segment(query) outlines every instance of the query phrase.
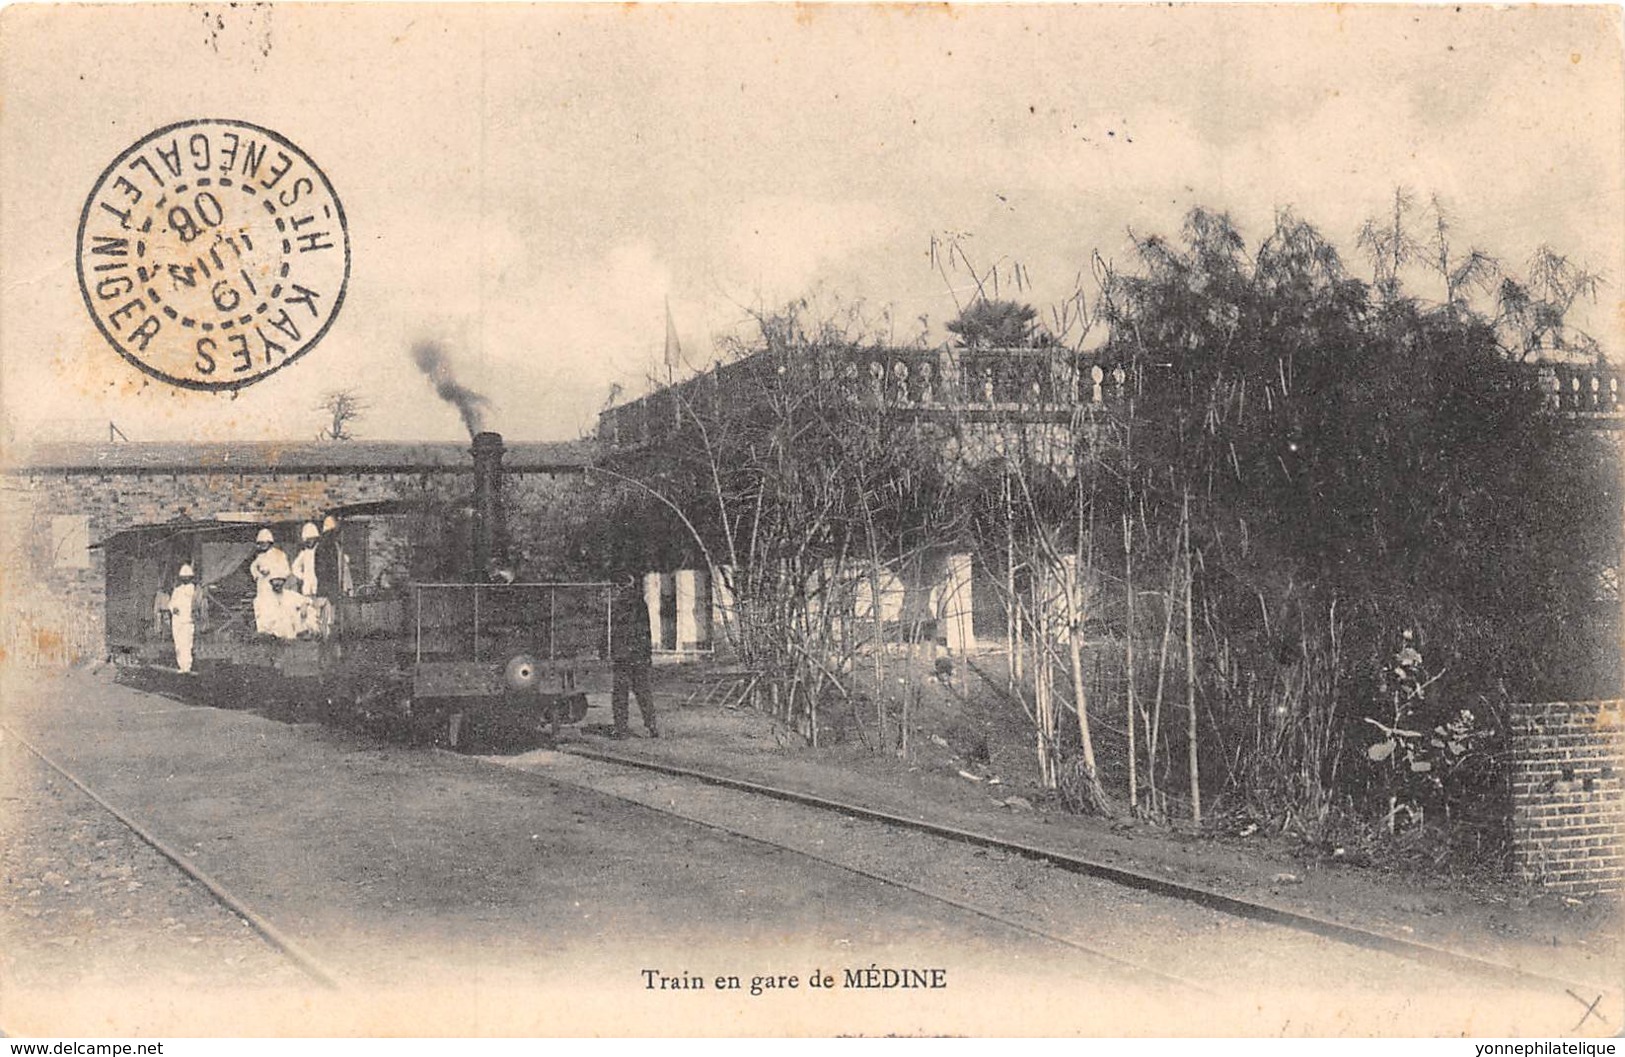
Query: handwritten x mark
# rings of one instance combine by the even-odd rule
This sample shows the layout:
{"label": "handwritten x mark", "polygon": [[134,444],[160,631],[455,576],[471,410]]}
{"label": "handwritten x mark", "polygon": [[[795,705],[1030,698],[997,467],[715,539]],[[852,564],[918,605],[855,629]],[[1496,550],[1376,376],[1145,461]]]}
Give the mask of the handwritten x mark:
{"label": "handwritten x mark", "polygon": [[1594,1015],[1605,1024],[1609,1023],[1606,1017],[1597,1008],[1604,996],[1600,993],[1595,999],[1588,1003],[1579,995],[1569,989],[1564,990],[1579,1003],[1586,1006],[1586,1011],[1572,1030],[1576,1031],[1585,1024],[1587,1020]]}

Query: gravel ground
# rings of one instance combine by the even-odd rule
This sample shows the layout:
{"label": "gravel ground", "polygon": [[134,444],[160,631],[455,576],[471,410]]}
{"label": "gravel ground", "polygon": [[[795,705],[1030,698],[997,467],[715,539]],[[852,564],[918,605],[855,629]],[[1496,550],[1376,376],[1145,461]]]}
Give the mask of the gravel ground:
{"label": "gravel ground", "polygon": [[[682,699],[671,694],[661,700],[664,738],[615,742],[570,731],[565,737],[587,747],[809,792],[907,815],[924,815],[963,827],[1067,851],[1118,866],[1474,954],[1549,975],[1584,981],[1615,982],[1625,951],[1625,904],[1607,895],[1578,901],[1511,882],[1486,878],[1468,887],[1305,859],[1278,840],[1201,838],[1175,828],[1071,815],[1044,801],[1043,793],[1007,770],[1000,786],[965,779],[966,763],[926,737],[916,737],[908,762],[851,745],[809,750],[762,714],[741,710],[679,707]],[[1025,799],[1018,811],[997,802],[1014,794]],[[589,721],[608,713],[595,702]],[[985,778],[992,772],[971,766]]]}
{"label": "gravel ground", "polygon": [[208,892],[11,737],[0,739],[0,966],[0,986],[22,990],[49,990],[70,987],[185,988],[305,985],[304,974]]}
{"label": "gravel ground", "polygon": [[[1571,1001],[1557,988],[1512,986],[1479,978],[1465,978],[1382,953],[1363,950],[1278,926],[1261,924],[989,850],[705,784],[548,751],[493,761],[624,798],[694,821],[721,827],[966,904],[1089,947],[1103,955],[1190,980],[1206,993],[1165,985],[1186,1016],[1168,1018],[1173,1031],[1220,1025],[1249,1032],[1330,1035],[1453,1034],[1470,1031],[1510,1035],[1569,1027]],[[1092,963],[1092,956],[1056,945],[1046,953],[1056,965]],[[943,906],[944,917],[964,916],[968,912]]]}
{"label": "gravel ground", "polygon": [[[246,1034],[235,992],[301,989],[262,1033],[439,1034],[666,1033],[686,1009],[702,1033],[944,1032],[1102,1031],[1297,1034],[1544,1034],[1572,1032],[1584,1001],[1566,993],[1510,994],[1447,979],[1409,963],[1347,950],[990,853],[641,772],[587,771],[580,757],[565,757],[538,777],[482,761],[391,746],[325,728],[272,721],[237,709],[195,706],[86,679],[24,699],[7,720],[147,824],[358,988],[316,1009],[301,974],[192,882],[18,745],[0,745],[1,980],[14,1023],[31,996],[123,986],[165,991],[166,1006],[136,1011],[172,1034]],[[946,802],[921,771],[899,785],[785,754],[768,729],[720,721],[708,730],[704,710],[669,709],[662,740],[609,743],[623,750],[759,763],[781,781],[824,776],[839,794],[873,792],[905,809],[948,803],[973,822],[992,812],[987,787],[954,777]],[[947,965],[954,989],[896,1005],[876,994],[819,1002],[645,993],[641,968],[756,973],[870,965]],[[1164,987],[1135,987],[1108,965],[908,892],[707,828],[718,826],[978,904],[1143,964],[1198,978],[1223,998],[1170,997]],[[91,995],[73,1009],[36,1016],[41,1025],[106,1023],[106,996]],[[1061,835],[1046,814],[996,809],[1006,827]],[[200,1003],[181,998],[211,985],[234,991]]]}
{"label": "gravel ground", "polygon": [[[197,706],[87,678],[7,699],[5,722],[233,891],[330,971],[341,990],[261,986],[250,1003],[228,958],[240,954],[244,933],[221,911],[210,936],[205,898],[182,890],[133,911],[126,931],[91,929],[51,967],[30,964],[30,985],[5,988],[0,1028],[29,1035],[608,1035],[1016,1032],[1044,1023],[1031,1010],[1083,986],[1113,999],[1066,1022],[1072,1032],[1124,1020],[1144,1000],[1097,967],[1081,966],[1058,978],[1027,942],[982,919],[954,917],[910,893],[568,784],[554,784],[450,754],[391,746],[330,728],[274,721],[241,708]],[[712,986],[701,995],[650,989],[643,970],[686,976],[789,974],[872,966],[949,969],[953,985],[934,991],[741,992]],[[28,835],[13,873],[31,875],[32,861],[66,846],[80,818],[90,847],[118,833],[95,833],[96,810],[17,750],[7,771],[21,776],[9,814]],[[58,899],[58,917],[85,906],[93,921],[121,914],[76,875]],[[50,935],[43,929],[0,939],[31,955]],[[135,894],[161,887],[162,861],[150,860]]]}

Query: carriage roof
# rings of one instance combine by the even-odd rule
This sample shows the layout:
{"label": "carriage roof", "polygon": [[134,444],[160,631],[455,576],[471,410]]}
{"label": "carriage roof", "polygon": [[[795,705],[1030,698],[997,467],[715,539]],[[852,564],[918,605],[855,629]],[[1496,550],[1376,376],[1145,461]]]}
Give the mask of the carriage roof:
{"label": "carriage roof", "polygon": [[156,538],[172,538],[180,536],[205,536],[228,539],[234,537],[252,538],[261,528],[271,528],[278,536],[293,535],[306,523],[317,523],[329,516],[340,519],[376,516],[403,515],[458,505],[427,499],[383,500],[328,508],[310,517],[267,519],[248,512],[205,519],[184,519],[126,527],[92,544],[92,548],[115,549],[152,542]]}
{"label": "carriage roof", "polygon": [[297,522],[250,522],[227,519],[207,519],[203,520],[183,520],[127,527],[89,546],[110,550],[152,542],[156,538],[172,538],[182,536],[222,536],[243,535],[251,538],[261,527],[270,527]]}

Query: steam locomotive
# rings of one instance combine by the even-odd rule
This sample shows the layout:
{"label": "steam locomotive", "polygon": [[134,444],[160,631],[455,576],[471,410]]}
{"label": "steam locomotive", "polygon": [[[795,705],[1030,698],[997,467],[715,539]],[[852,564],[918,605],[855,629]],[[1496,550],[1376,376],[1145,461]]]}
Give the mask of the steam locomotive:
{"label": "steam locomotive", "polygon": [[[338,523],[336,543],[344,574],[321,592],[333,607],[322,633],[286,639],[256,633],[250,570],[259,530],[269,527],[279,545],[291,556],[296,551],[302,520],[268,523],[246,515],[142,525],[119,532],[98,544],[106,554],[106,644],[114,665],[144,676],[198,687],[207,698],[246,696],[251,700],[316,710],[326,719],[394,730],[463,750],[537,743],[586,714],[588,693],[609,691],[611,680],[616,598],[612,583],[496,582],[489,571],[503,566],[508,542],[502,500],[502,457],[500,434],[483,432],[473,437],[474,490],[472,496],[450,500],[411,499],[355,504],[322,512]],[[194,683],[180,683],[166,616],[168,594],[183,563],[195,569],[199,598],[194,642]]]}

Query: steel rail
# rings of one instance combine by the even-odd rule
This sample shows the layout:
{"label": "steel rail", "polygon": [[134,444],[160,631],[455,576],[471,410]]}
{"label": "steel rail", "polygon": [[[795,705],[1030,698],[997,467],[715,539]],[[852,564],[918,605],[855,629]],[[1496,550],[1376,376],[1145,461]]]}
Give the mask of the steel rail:
{"label": "steel rail", "polygon": [[329,989],[341,989],[335,977],[307,952],[263,917],[245,904],[221,883],[187,860],[184,856],[127,814],[110,803],[75,775],[36,746],[8,724],[0,723],[0,731],[13,738],[186,875],[205,889],[217,903],[246,923],[264,939],[314,980]]}
{"label": "steel rail", "polygon": [[1232,916],[1291,929],[1355,947],[1381,952],[1455,972],[1556,987],[1599,986],[1594,983],[1560,978],[1470,954],[1386,934],[1297,911],[1114,866],[1064,852],[866,806],[675,765],[572,745],[561,745],[558,750],[585,758],[656,772],[920,832],[1045,863],[1078,874],[1194,904]]}
{"label": "steel rail", "polygon": [[[887,886],[898,888],[1003,926],[1088,955],[1094,959],[1154,980],[1164,985],[1172,985],[1216,997],[1218,992],[1199,982],[1117,956],[1059,934],[1008,917],[991,910],[903,880],[823,856],[807,850],[739,830],[727,825],[649,803],[632,796],[609,791],[559,775],[526,770],[511,770],[517,775],[554,784],[564,784],[596,795],[610,797],[646,810],[673,817],[778,851],[786,852],[819,864],[841,870]],[[438,747],[435,752],[466,760],[470,758]],[[605,757],[600,761],[614,764],[622,762]],[[574,754],[587,758],[591,754],[582,752]]]}

